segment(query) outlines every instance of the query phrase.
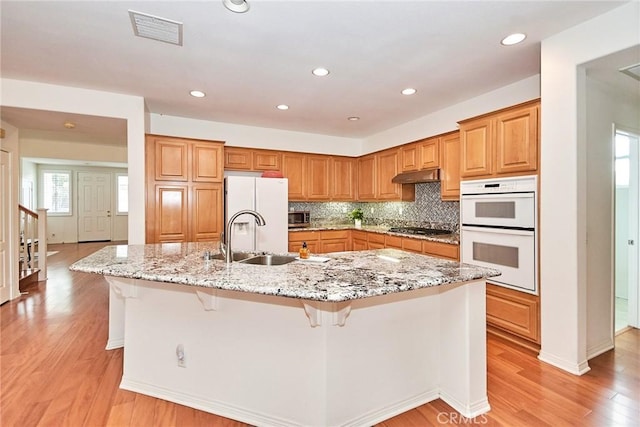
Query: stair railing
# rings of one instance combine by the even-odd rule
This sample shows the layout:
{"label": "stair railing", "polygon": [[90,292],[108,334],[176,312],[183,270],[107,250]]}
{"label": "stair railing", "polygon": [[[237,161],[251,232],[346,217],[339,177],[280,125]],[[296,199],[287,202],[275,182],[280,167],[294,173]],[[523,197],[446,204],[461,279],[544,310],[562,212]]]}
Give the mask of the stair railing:
{"label": "stair railing", "polygon": [[38,281],[46,280],[47,276],[47,209],[39,209],[35,212],[19,204],[20,224],[20,266],[21,270],[25,270],[38,271]]}

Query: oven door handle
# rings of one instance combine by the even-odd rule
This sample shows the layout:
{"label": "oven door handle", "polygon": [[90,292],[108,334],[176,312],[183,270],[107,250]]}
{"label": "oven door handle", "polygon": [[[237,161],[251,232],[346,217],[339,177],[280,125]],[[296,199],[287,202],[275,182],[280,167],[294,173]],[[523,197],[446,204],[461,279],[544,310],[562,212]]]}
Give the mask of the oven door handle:
{"label": "oven door handle", "polygon": [[531,236],[535,234],[535,230],[527,230],[506,228],[484,227],[478,227],[467,225],[461,225],[461,234],[465,231],[470,231],[483,233],[500,234],[516,235],[527,236]]}
{"label": "oven door handle", "polygon": [[534,192],[524,192],[522,193],[490,193],[480,194],[476,193],[472,194],[461,194],[461,200],[473,200],[496,199],[529,199],[534,198]]}

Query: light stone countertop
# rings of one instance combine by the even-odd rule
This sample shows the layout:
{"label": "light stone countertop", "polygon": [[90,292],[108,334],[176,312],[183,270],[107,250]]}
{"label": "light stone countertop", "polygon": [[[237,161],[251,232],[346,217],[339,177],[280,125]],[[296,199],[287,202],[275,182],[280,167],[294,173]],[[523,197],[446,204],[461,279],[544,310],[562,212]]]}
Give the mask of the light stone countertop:
{"label": "light stone countertop", "polygon": [[217,246],[210,243],[166,243],[162,244],[107,246],[73,264],[69,270],[112,276],[252,293],[318,301],[338,302],[371,297],[429,287],[482,279],[499,275],[499,271],[393,249],[385,249],[321,254],[331,259],[324,263],[296,260],[288,264],[277,266],[252,265],[237,262],[227,265],[221,260],[204,260],[202,255],[206,249],[217,254]]}
{"label": "light stone countertop", "polygon": [[433,235],[419,235],[390,232],[389,230],[390,226],[369,226],[363,225],[362,228],[356,228],[352,225],[321,225],[315,226],[313,225],[308,227],[291,228],[287,230],[290,232],[317,231],[340,230],[355,230],[368,232],[372,232],[380,234],[385,234],[422,240],[426,240],[456,245],[459,245],[459,233],[453,233]]}

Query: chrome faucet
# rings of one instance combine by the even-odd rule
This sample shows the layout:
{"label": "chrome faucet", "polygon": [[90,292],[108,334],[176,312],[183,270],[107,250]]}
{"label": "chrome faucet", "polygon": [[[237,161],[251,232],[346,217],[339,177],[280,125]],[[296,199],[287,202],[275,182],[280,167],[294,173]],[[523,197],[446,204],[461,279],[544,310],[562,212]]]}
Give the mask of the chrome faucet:
{"label": "chrome faucet", "polygon": [[231,242],[231,233],[233,222],[241,215],[245,214],[249,214],[255,217],[256,222],[258,226],[263,226],[267,223],[264,218],[261,214],[256,211],[252,210],[241,210],[232,215],[228,221],[226,230],[224,234],[224,238],[226,239],[226,244],[221,243],[221,251],[225,257],[225,262],[228,264],[232,263],[233,257]]}

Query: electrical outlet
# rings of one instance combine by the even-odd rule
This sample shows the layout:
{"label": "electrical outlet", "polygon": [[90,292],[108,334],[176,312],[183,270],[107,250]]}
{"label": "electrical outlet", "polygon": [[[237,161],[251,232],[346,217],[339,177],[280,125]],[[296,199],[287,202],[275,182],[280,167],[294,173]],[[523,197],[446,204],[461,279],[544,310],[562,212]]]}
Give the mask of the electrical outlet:
{"label": "electrical outlet", "polygon": [[403,209],[401,205],[398,209],[398,214],[401,215],[403,214]]}
{"label": "electrical outlet", "polygon": [[374,214],[372,213],[374,213],[374,209],[372,206],[370,209],[370,213]]}
{"label": "electrical outlet", "polygon": [[347,207],[342,207],[342,213],[347,213]]}
{"label": "electrical outlet", "polygon": [[186,366],[184,347],[182,344],[178,344],[176,348],[176,350],[177,366],[185,368]]}

